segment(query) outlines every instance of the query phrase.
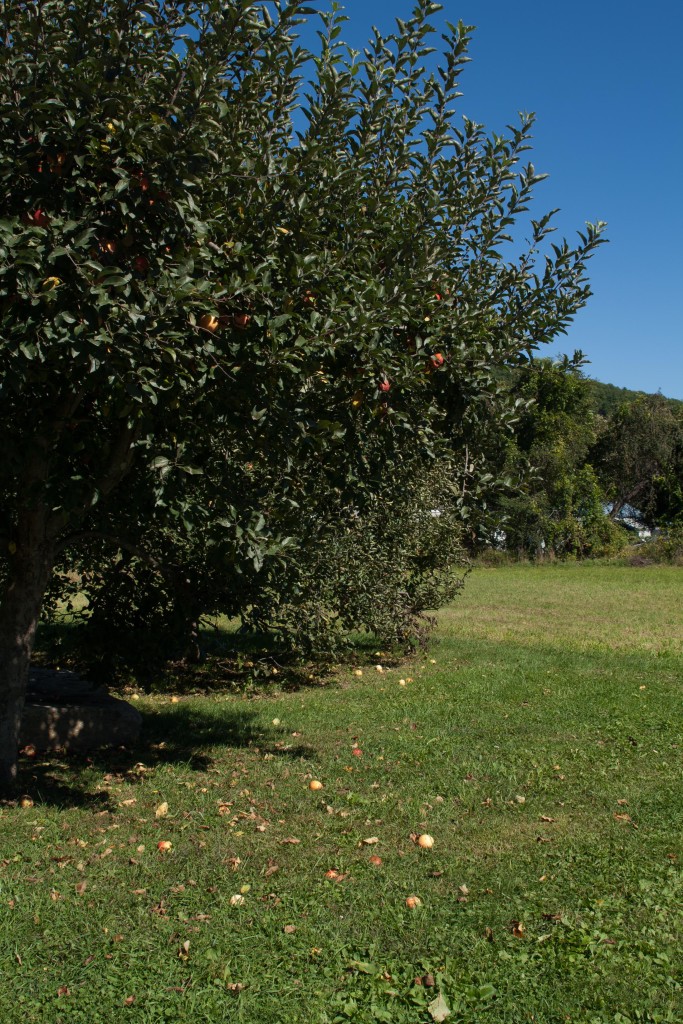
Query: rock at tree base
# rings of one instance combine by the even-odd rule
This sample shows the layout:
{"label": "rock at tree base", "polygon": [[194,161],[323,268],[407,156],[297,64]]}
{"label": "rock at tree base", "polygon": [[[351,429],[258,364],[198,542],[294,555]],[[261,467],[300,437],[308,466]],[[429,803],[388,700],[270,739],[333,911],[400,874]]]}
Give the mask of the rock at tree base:
{"label": "rock at tree base", "polygon": [[31,744],[38,750],[50,750],[87,751],[109,746],[130,745],[138,738],[143,720],[139,712],[125,701],[110,696],[104,687],[98,687],[70,672],[46,669],[31,669],[21,729],[21,747]]}

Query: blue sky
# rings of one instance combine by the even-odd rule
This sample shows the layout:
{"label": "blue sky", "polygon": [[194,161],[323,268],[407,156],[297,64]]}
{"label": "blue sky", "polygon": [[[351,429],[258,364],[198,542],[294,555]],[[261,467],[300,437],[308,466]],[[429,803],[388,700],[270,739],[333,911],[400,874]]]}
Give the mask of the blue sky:
{"label": "blue sky", "polygon": [[[680,47],[683,36],[683,0],[651,0],[647,5],[628,0],[574,0],[568,5],[545,0],[447,0],[437,20],[462,21],[477,26],[462,84],[461,112],[499,132],[523,110],[537,113],[533,150],[529,155],[537,170],[550,176],[537,190],[543,209],[562,208],[556,222],[558,232],[572,240],[586,221],[607,220],[610,244],[602,247],[591,261],[590,277],[594,295],[567,332],[546,350],[549,355],[581,348],[591,361],[586,372],[605,382],[683,399],[683,80]],[[353,46],[362,48],[374,23],[382,30],[393,29],[395,17],[410,15],[412,0],[347,0],[343,6],[349,19],[342,37]]]}

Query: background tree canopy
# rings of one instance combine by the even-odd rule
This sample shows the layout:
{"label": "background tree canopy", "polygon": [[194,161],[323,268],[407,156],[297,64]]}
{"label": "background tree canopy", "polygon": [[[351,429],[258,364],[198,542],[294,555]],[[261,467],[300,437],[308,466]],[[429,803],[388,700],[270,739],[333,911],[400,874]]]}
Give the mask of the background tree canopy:
{"label": "background tree canopy", "polygon": [[[414,499],[436,465],[452,481],[460,514],[476,509],[489,482],[486,436],[513,424],[523,404],[500,385],[500,372],[561,332],[589,294],[585,263],[600,241],[602,226],[588,225],[577,245],[546,245],[552,214],[524,224],[529,243],[518,254],[513,243],[541,176],[525,161],[533,119],[526,115],[501,136],[461,116],[459,76],[467,57],[469,27],[451,24],[441,41],[438,70],[426,71],[436,4],[422,0],[392,34],[375,33],[363,54],[351,51],[341,42],[342,17],[336,12],[320,16],[319,50],[312,58],[296,42],[297,25],[316,14],[302,3],[219,2],[51,0],[2,4],[3,39],[0,50],[0,181],[0,436],[2,440],[0,536],[3,588],[0,604],[0,782],[10,785],[29,658],[44,596],[59,560],[131,554],[177,590],[194,586],[186,564],[210,566],[222,584],[185,597],[191,619],[203,602],[239,611],[278,560],[292,580],[294,552],[303,550],[314,578],[335,563],[311,558],[296,525],[316,535],[356,514],[377,525],[377,502],[401,480]],[[410,615],[427,599],[412,561],[395,584]],[[306,118],[303,130],[293,129],[295,109]],[[374,527],[378,545],[396,542]]]}

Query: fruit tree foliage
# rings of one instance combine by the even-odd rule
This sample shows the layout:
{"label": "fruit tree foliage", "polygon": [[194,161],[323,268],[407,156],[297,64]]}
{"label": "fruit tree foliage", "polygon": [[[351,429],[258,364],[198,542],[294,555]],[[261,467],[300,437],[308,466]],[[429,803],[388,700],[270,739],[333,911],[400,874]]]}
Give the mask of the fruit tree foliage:
{"label": "fruit tree foliage", "polygon": [[[188,482],[205,471],[197,455],[211,442],[214,468],[201,514],[240,561],[260,564],[269,547],[284,540],[278,516],[291,481],[314,461],[323,464],[330,488],[373,493],[409,449],[437,459],[442,443],[458,449],[517,413],[498,393],[495,368],[519,359],[561,331],[589,295],[585,262],[600,240],[601,227],[589,225],[575,248],[564,242],[545,249],[552,215],[528,221],[528,245],[515,256],[509,238],[541,177],[525,160],[533,119],[525,115],[500,136],[461,116],[458,85],[471,31],[461,23],[445,29],[436,71],[427,70],[437,4],[420,0],[410,18],[357,54],[342,43],[343,18],[335,11],[321,16],[318,51],[311,58],[297,42],[297,27],[317,14],[302,3],[51,0],[16,3],[1,3],[0,84],[0,436],[2,440],[0,534],[4,584],[0,606],[0,748],[13,745],[37,616],[59,554],[123,515],[128,544],[143,532],[147,497],[192,532]],[[271,517],[258,499],[231,502],[231,491],[248,494],[249,465],[261,467],[280,488]]]}

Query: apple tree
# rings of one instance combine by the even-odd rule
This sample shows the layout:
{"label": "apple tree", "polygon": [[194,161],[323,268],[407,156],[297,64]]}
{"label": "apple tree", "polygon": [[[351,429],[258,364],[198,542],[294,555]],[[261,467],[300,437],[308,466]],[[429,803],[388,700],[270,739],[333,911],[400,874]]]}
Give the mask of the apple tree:
{"label": "apple tree", "polygon": [[[529,221],[527,246],[512,256],[511,231],[527,212],[540,176],[525,160],[533,118],[525,116],[501,136],[459,115],[459,80],[471,31],[461,24],[446,27],[438,69],[429,70],[435,3],[419,0],[411,17],[386,36],[376,31],[362,54],[342,45],[343,19],[336,9],[320,17],[299,0],[253,3],[248,0],[28,0],[0,3],[0,123],[4,140],[0,156],[0,439],[0,787],[11,787],[28,667],[41,607],[59,558],[98,537],[142,551],[148,522],[180,536],[203,528],[224,553],[226,578],[249,561],[255,572],[269,554],[284,559],[292,518],[289,497],[309,475],[337,495],[374,496],[409,457],[433,461],[474,443],[487,422],[511,422],[517,414],[497,385],[497,371],[554,337],[587,299],[586,261],[600,241],[601,227],[589,225],[574,248],[564,241],[545,250],[552,215]],[[312,57],[297,42],[300,24],[319,17],[318,44]],[[268,479],[272,502],[250,480],[251,465]]]}

